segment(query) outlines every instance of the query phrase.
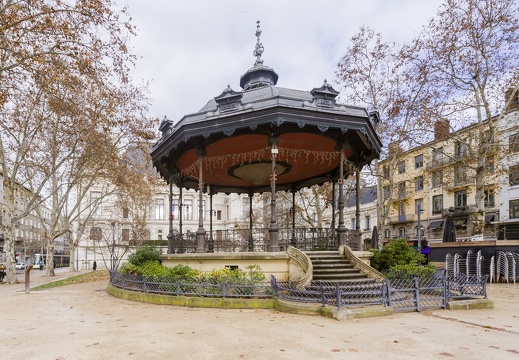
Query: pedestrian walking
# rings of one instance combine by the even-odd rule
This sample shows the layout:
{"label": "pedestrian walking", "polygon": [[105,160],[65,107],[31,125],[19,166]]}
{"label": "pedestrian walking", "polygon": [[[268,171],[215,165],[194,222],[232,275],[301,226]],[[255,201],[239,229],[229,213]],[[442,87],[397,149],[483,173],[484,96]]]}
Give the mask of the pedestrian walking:
{"label": "pedestrian walking", "polygon": [[96,261],[94,259],[93,266],[93,271],[96,271],[97,265]]}

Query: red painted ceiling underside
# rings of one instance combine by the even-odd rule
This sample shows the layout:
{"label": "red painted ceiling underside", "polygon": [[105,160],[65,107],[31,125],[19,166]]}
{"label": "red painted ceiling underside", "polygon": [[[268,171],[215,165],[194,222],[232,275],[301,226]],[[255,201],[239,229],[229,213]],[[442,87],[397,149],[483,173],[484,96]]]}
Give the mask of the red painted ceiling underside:
{"label": "red painted ceiling underside", "polygon": [[[247,180],[237,178],[228,174],[228,169],[239,164],[262,161],[270,162],[270,150],[265,151],[262,156],[258,156],[257,151],[268,148],[268,136],[260,134],[249,134],[227,138],[213,143],[206,147],[207,162],[212,165],[203,167],[203,182],[212,185],[246,187],[262,185],[268,185],[271,179],[267,178],[260,184]],[[336,144],[334,140],[319,133],[308,133],[302,132],[279,135],[277,146],[280,150],[285,149],[300,150],[290,152],[300,154],[296,160],[292,157],[286,158],[280,153],[276,160],[287,163],[291,166],[290,171],[277,177],[277,184],[287,184],[315,177],[328,173],[338,166],[338,156],[333,157],[333,161],[329,161],[324,158],[330,153],[334,153]],[[191,165],[197,160],[196,150],[192,149],[180,156],[175,164],[181,172],[191,167],[190,177],[198,177],[198,170]],[[305,156],[301,150],[313,151],[313,155],[319,152],[324,156],[319,159],[313,156]],[[257,152],[248,160],[242,154]],[[345,153],[346,157],[351,154]],[[232,158],[233,153],[236,157]]]}

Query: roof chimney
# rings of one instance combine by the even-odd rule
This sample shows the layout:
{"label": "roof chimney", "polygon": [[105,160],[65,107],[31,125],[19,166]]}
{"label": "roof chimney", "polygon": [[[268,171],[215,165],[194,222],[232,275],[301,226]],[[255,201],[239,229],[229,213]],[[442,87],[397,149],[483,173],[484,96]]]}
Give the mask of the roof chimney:
{"label": "roof chimney", "polygon": [[450,132],[450,123],[448,120],[444,119],[436,122],[434,126],[434,140],[440,140],[446,138],[447,136]]}

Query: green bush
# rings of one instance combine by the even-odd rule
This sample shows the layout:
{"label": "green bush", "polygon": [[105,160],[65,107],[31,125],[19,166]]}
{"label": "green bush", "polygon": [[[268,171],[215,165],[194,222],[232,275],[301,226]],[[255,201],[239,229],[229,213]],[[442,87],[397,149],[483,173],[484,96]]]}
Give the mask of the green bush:
{"label": "green bush", "polygon": [[171,268],[167,268],[168,273],[167,275],[172,278],[180,280],[193,281],[196,279],[199,274],[199,271],[192,268],[186,265],[180,264],[179,264]]}
{"label": "green bush", "polygon": [[169,269],[158,262],[154,260],[149,260],[144,263],[140,266],[139,267],[140,271],[140,275],[146,276],[149,277],[159,277],[168,276],[169,274]]}
{"label": "green bush", "polygon": [[373,254],[374,254],[370,262],[372,267],[382,272],[386,272],[397,266],[413,266],[418,267],[425,263],[426,261],[425,257],[410,246],[408,245],[407,240],[402,238],[403,239],[398,239],[391,242],[381,250],[372,250]]}
{"label": "green bush", "polygon": [[122,264],[123,265],[119,268],[119,272],[123,274],[127,274],[138,275],[140,274],[140,267],[135,265],[128,262],[126,262]]}
{"label": "green bush", "polygon": [[390,268],[386,275],[388,279],[392,279],[406,277],[412,277],[417,276],[421,278],[426,278],[430,277],[434,274],[436,270],[436,266],[432,264],[422,265],[410,264],[405,265],[397,265]]}
{"label": "green bush", "polygon": [[160,257],[161,251],[151,246],[145,246],[137,249],[135,253],[131,254],[128,258],[128,262],[136,266],[140,266],[149,261],[155,261],[161,263]]}

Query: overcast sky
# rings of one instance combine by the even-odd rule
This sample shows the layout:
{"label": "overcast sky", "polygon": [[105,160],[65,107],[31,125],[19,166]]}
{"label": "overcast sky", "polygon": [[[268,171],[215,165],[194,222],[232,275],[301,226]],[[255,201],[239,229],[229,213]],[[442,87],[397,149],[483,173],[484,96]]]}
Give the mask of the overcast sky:
{"label": "overcast sky", "polygon": [[323,84],[325,79],[333,84],[338,61],[349,45],[349,41],[363,24],[384,35],[384,39],[399,43],[410,40],[413,36],[436,12],[442,0],[255,0],[190,0],[186,1],[146,0],[118,0],[120,5],[127,4],[134,23],[137,27],[137,37],[131,41],[131,49],[139,58],[132,76],[137,80],[148,81],[152,104],[149,116],[179,121],[184,115],[197,112],[212,98],[219,95],[229,84],[234,91],[240,91],[239,81],[241,76],[254,65],[253,51],[256,43],[256,20],[261,22],[264,65],[273,68],[279,75],[278,86],[308,91]]}

